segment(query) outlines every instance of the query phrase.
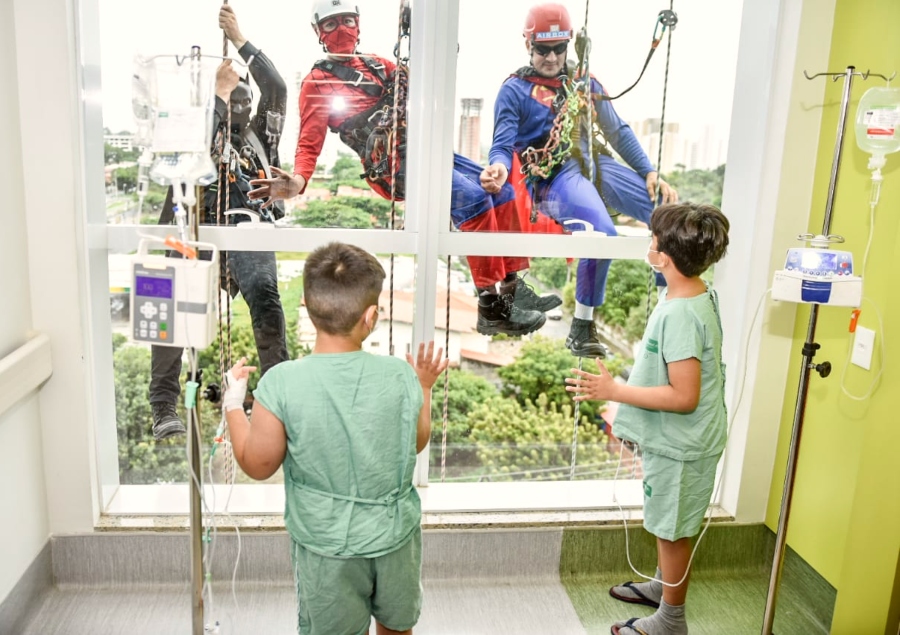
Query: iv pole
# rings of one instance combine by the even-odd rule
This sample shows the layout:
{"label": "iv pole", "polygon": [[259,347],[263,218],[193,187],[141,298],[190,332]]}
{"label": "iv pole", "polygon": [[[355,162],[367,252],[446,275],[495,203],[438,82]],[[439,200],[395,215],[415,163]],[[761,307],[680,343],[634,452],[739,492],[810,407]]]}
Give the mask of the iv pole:
{"label": "iv pole", "polygon": [[[762,634],[771,635],[786,546],[786,535],[797,464],[797,460],[811,371],[815,370],[823,379],[831,373],[831,363],[814,364],[813,359],[820,345],[814,342],[819,306],[813,302],[811,306],[806,339],[802,352],[803,356],[791,438],[776,540],[775,551],[768,591]],[[825,247],[832,242],[844,242],[842,237],[830,235],[834,201],[841,159],[844,134],[848,112],[853,76],[859,76],[866,80],[871,73],[857,73],[854,66],[848,66],[843,73],[821,73],[811,76],[804,74],[808,80],[824,75],[830,76],[834,82],[843,77],[845,81],[844,85],[834,154],[826,205],[824,222],[821,236],[813,237],[809,235],[800,236],[800,240],[810,240],[815,247]]]}
{"label": "iv pole", "polygon": [[[189,404],[192,414],[188,418],[187,441],[190,473],[189,484],[190,495],[189,501],[191,583],[192,635],[204,635],[204,614],[203,591],[204,582],[203,561],[203,542],[202,537],[203,529],[201,488],[202,486],[202,465],[200,455],[200,407],[194,391],[193,396],[193,404]],[[198,357],[196,348],[189,348],[188,353],[191,359],[189,384],[193,384],[195,392],[199,384],[199,377],[197,373]],[[189,208],[189,232],[193,241],[198,240],[199,228],[199,214],[196,210],[192,215]],[[199,47],[192,47],[191,58],[192,64],[198,64],[201,56]],[[200,95],[200,74],[199,67],[194,76],[196,95]],[[175,184],[179,189],[182,184]]]}

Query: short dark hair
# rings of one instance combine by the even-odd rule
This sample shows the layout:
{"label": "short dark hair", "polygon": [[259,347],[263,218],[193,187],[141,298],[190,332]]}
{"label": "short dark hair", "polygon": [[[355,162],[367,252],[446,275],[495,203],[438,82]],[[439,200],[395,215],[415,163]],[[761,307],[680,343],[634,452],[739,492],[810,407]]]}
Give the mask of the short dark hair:
{"label": "short dark hair", "polygon": [[304,298],[309,316],[316,328],[332,335],[348,335],[369,306],[377,305],[385,277],[384,268],[373,255],[356,246],[337,242],[332,242],[313,251],[306,260],[304,271]]}
{"label": "short dark hair", "polygon": [[650,230],[657,239],[657,250],[668,255],[679,272],[688,277],[697,277],[725,255],[729,242],[728,233],[730,225],[724,214],[715,206],[688,202],[680,202],[662,205],[654,210],[650,219]]}

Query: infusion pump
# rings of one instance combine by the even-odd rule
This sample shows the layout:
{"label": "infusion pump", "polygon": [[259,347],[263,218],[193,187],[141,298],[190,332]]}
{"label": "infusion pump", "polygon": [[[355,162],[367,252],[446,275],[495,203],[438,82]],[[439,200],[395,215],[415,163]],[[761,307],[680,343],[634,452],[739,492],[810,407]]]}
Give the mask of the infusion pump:
{"label": "infusion pump", "polygon": [[[147,253],[151,243],[163,243],[162,239],[142,239],[132,265],[133,276],[131,296],[133,340],[157,345],[187,348],[204,348],[211,344],[217,332],[216,326],[219,289],[219,253],[215,244],[191,242],[178,245],[186,257],[179,258]],[[211,260],[197,259],[197,249],[211,252]]]}
{"label": "infusion pump", "polygon": [[775,272],[772,288],[772,299],[800,303],[813,303],[834,306],[859,306],[862,301],[862,278],[854,275],[852,252],[818,248],[792,248],[788,250],[784,269]]}

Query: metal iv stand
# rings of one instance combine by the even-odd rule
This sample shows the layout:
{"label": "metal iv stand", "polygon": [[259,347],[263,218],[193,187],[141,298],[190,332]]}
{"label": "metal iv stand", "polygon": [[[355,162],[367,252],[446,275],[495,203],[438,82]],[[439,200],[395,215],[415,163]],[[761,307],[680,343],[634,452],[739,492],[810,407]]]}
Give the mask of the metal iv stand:
{"label": "metal iv stand", "polygon": [[[803,358],[796,401],[790,445],[777,533],[774,558],[771,572],[762,631],[762,635],[772,635],[778,589],[780,584],[786,544],[786,535],[797,464],[797,460],[811,371],[816,371],[823,379],[831,373],[831,362],[814,363],[813,359],[820,345],[814,341],[819,309],[819,304],[811,304],[806,340],[802,350]],[[830,235],[834,201],[841,159],[844,134],[848,112],[853,76],[860,76],[865,81],[870,75],[888,80],[885,76],[868,72],[855,72],[855,66],[848,66],[843,73],[820,73],[810,76],[804,71],[804,75],[808,80],[821,76],[829,76],[834,81],[845,78],[834,154],[826,205],[823,228],[821,236],[801,235],[798,239],[811,242],[815,247],[827,247],[829,243],[844,242],[843,237]]]}

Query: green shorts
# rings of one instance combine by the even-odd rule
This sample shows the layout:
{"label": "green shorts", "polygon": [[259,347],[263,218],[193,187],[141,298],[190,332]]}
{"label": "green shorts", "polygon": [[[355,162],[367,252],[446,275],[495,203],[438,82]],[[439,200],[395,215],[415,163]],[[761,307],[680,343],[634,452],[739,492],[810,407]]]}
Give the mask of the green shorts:
{"label": "green shorts", "polygon": [[683,461],[645,451],[642,455],[644,499],[644,527],[650,533],[661,539],[672,541],[695,536],[699,533],[713,493],[717,465],[721,455],[690,461]]}
{"label": "green shorts", "polygon": [[298,632],[302,635],[358,635],[367,633],[373,616],[381,624],[392,630],[402,631],[410,629],[417,623],[421,610],[423,594],[421,583],[421,530],[417,529],[410,540],[396,551],[374,558],[336,558],[319,555],[292,541],[292,561],[298,605]]}

